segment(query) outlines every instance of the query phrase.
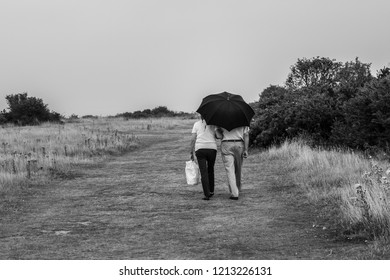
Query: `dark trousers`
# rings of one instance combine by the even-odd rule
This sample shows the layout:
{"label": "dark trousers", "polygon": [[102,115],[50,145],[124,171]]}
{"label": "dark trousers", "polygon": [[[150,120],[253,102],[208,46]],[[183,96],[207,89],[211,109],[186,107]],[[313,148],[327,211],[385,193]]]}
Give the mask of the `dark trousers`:
{"label": "dark trousers", "polygon": [[196,155],[200,171],[201,177],[201,181],[203,190],[205,197],[209,197],[210,196],[210,192],[214,192],[215,181],[214,176],[214,166],[216,158],[217,151],[213,149],[200,149],[196,151]]}

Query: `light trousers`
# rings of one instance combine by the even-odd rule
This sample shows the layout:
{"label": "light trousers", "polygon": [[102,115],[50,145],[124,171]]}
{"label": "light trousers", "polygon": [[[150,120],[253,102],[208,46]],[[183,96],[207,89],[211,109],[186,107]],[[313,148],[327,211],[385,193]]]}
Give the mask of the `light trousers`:
{"label": "light trousers", "polygon": [[221,142],[221,150],[222,158],[226,172],[228,181],[228,185],[230,193],[233,197],[238,197],[241,189],[241,175],[243,160],[244,142]]}

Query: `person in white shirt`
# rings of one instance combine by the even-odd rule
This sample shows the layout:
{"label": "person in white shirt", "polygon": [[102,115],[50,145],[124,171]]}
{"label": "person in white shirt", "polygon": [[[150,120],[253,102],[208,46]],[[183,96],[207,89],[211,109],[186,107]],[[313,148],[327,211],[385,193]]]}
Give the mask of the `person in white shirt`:
{"label": "person in white shirt", "polygon": [[249,126],[235,128],[230,131],[220,127],[217,127],[215,131],[216,133],[216,137],[221,140],[221,150],[222,158],[225,168],[227,176],[229,189],[230,193],[230,199],[234,200],[238,200],[239,194],[241,190],[241,176],[243,160],[245,157],[246,159],[248,155],[249,137]]}
{"label": "person in white shirt", "polygon": [[214,167],[216,158],[217,150],[217,146],[215,134],[215,127],[207,124],[201,116],[201,120],[197,121],[194,125],[192,130],[191,147],[190,145],[191,153],[191,159],[194,160],[194,153],[197,159],[200,171],[201,176],[201,180],[204,196],[203,200],[209,200],[214,194],[215,181],[214,174]]}

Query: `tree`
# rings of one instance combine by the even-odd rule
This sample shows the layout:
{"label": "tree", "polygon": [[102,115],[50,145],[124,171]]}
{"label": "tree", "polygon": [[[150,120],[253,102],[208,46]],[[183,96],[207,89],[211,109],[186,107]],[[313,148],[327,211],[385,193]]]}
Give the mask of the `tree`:
{"label": "tree", "polygon": [[58,113],[54,112],[50,112],[46,104],[44,104],[42,99],[34,97],[28,97],[27,93],[22,93],[18,94],[6,95],[6,99],[8,106],[8,112],[5,112],[5,116],[8,122],[12,122],[16,124],[23,125],[35,125],[45,121],[59,121],[61,117]]}
{"label": "tree", "polygon": [[367,83],[373,79],[370,70],[371,63],[361,63],[357,57],[355,61],[347,62],[340,68],[335,78],[336,84],[334,91],[337,92],[339,102],[343,103],[356,95],[357,91],[361,88]]}
{"label": "tree", "polygon": [[159,106],[155,108],[151,110],[152,109],[145,109],[142,111],[138,110],[133,112],[129,112],[118,114],[117,113],[117,117],[123,117],[127,119],[131,119],[132,118],[136,119],[143,118],[152,118],[169,117],[173,117],[177,116],[182,117],[192,117],[192,114],[183,112],[179,112],[179,113],[169,110],[166,106]]}
{"label": "tree", "polygon": [[258,102],[255,107],[255,113],[254,121],[251,127],[250,140],[257,145],[264,147],[273,144],[278,144],[288,138],[293,138],[302,135],[310,135],[312,139],[318,142],[323,142],[328,140],[331,134],[334,115],[334,103],[321,92],[311,89],[303,88],[292,91],[292,90],[277,86],[271,86],[263,91]]}
{"label": "tree", "polygon": [[337,62],[333,59],[316,57],[317,58],[308,59],[304,58],[297,61],[295,65],[290,68],[291,71],[287,78],[286,82],[286,86],[290,89],[298,89],[304,87],[333,87],[336,81],[335,77],[336,77],[339,70],[343,63]]}
{"label": "tree", "polygon": [[7,122],[7,114],[4,109],[1,113],[0,111],[0,124],[3,124]]}
{"label": "tree", "polygon": [[377,79],[381,79],[386,77],[386,76],[390,75],[390,69],[389,67],[385,67],[381,69],[377,72]]}
{"label": "tree", "polygon": [[252,105],[255,112],[253,123],[250,132],[250,142],[260,146],[267,146],[287,137],[286,126],[285,121],[289,105],[292,101],[289,94],[288,90],[280,86],[271,85],[260,94],[259,102]]}
{"label": "tree", "polygon": [[131,118],[138,119],[143,118],[147,118],[151,116],[145,113],[146,112],[142,112],[139,110],[135,111],[134,111],[131,116]]}
{"label": "tree", "polygon": [[166,106],[160,106],[151,110],[151,114],[156,117],[165,117],[172,116],[174,115],[172,111],[168,110]]}
{"label": "tree", "polygon": [[357,57],[354,61],[344,63],[326,58],[317,57],[310,59],[298,59],[297,63],[291,67],[291,72],[288,76],[285,87],[271,86],[264,90],[260,96],[259,101],[255,106],[255,113],[254,121],[251,127],[251,141],[261,146],[267,146],[274,143],[280,143],[286,139],[302,135],[310,136],[314,144],[331,144],[336,138],[331,135],[337,131],[336,127],[341,128],[349,116],[343,111],[348,107],[344,106],[349,100],[353,99],[362,88],[373,79],[370,72],[370,64],[360,62]]}
{"label": "tree", "polygon": [[339,122],[334,125],[333,136],[335,142],[346,145],[353,148],[364,149],[374,146],[380,148],[388,149],[390,142],[390,74],[386,76],[372,80],[359,90],[355,97],[352,98],[345,103],[343,112],[344,116],[344,122]]}

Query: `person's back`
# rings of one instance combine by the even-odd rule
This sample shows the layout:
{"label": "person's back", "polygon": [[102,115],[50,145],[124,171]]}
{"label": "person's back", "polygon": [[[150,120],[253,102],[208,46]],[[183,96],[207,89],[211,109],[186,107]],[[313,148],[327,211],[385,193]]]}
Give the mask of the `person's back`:
{"label": "person's back", "polygon": [[215,183],[214,176],[214,167],[217,151],[217,147],[215,135],[215,127],[207,125],[203,119],[196,122],[193,127],[192,131],[191,148],[191,159],[194,159],[194,150],[198,162],[201,175],[202,186],[205,197],[202,199],[208,200],[214,193],[214,187]]}
{"label": "person's back", "polygon": [[224,141],[233,140],[240,140],[244,141],[244,137],[246,133],[247,134],[249,130],[249,127],[241,127],[235,128],[229,131],[224,128],[220,127],[223,136],[222,140]]}
{"label": "person's back", "polygon": [[227,174],[228,180],[229,189],[231,194],[231,199],[237,200],[241,189],[241,173],[243,158],[246,158],[248,156],[249,134],[249,127],[241,127],[235,128],[229,131],[223,128],[216,128],[217,137],[221,139],[221,149],[222,159],[224,163]]}
{"label": "person's back", "polygon": [[199,149],[213,149],[217,150],[217,146],[215,138],[215,127],[211,125],[207,125],[205,121],[204,120],[200,120],[195,123],[193,128],[192,133],[196,133],[195,151]]}

